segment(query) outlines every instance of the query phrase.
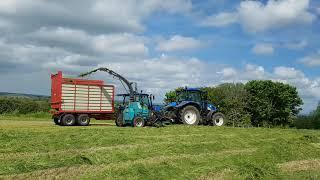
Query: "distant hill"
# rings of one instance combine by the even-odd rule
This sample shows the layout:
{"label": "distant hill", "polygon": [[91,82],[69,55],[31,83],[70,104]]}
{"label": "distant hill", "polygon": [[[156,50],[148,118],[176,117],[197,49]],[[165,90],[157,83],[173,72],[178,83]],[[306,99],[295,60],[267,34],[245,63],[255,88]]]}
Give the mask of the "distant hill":
{"label": "distant hill", "polygon": [[16,93],[0,92],[0,97],[10,97],[25,98],[36,99],[40,100],[45,99],[49,99],[50,97],[51,96],[38,95],[28,94]]}

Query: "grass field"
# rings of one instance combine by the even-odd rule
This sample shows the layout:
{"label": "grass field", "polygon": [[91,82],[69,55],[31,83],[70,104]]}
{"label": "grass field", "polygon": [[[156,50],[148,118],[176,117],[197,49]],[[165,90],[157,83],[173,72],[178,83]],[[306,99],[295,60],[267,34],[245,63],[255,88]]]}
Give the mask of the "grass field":
{"label": "grass field", "polygon": [[178,125],[159,128],[118,128],[112,122],[107,123],[95,122],[91,127],[63,127],[55,126],[49,119],[14,117],[0,116],[0,179],[31,179],[35,178],[50,179],[129,179],[261,179],[320,179],[320,131],[287,129],[242,128],[194,127]]}

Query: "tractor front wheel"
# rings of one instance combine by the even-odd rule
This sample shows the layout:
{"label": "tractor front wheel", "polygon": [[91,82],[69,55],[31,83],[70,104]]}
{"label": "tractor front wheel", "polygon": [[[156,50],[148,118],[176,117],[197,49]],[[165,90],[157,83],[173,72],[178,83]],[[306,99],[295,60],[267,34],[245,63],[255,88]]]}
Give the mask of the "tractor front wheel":
{"label": "tractor front wheel", "polygon": [[192,106],[187,106],[183,108],[180,113],[180,117],[183,123],[189,125],[198,125],[200,121],[200,113],[198,109],[196,107]]}
{"label": "tractor front wheel", "polygon": [[213,126],[222,126],[226,124],[226,118],[224,114],[220,113],[215,113],[212,117],[212,122]]}
{"label": "tractor front wheel", "polygon": [[144,127],[145,125],[145,120],[141,117],[136,117],[135,119],[134,117],[133,126],[136,127]]}

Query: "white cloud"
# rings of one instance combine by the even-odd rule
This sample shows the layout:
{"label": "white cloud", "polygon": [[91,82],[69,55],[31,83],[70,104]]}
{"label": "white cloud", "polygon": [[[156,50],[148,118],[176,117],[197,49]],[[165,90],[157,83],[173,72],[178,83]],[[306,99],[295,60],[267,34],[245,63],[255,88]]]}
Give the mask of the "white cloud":
{"label": "white cloud", "polygon": [[120,0],[106,0],[78,1],[74,0],[64,1],[23,0],[0,0],[0,15],[4,15],[4,17],[20,26],[27,26],[31,29],[38,28],[42,26],[62,26],[67,25],[72,28],[79,29],[86,29],[87,31],[112,32],[142,32],[145,28],[142,22],[144,20],[155,12],[164,12],[174,14],[187,14],[192,8],[192,4],[190,0]]}
{"label": "white cloud", "polygon": [[183,50],[197,49],[202,47],[206,44],[205,43],[191,37],[186,37],[178,35],[174,35],[176,36],[172,36],[170,39],[164,40],[160,40],[156,48],[159,51],[163,51],[167,52]]}
{"label": "white cloud", "polygon": [[308,24],[312,23],[316,16],[308,11],[309,7],[309,0],[267,0],[269,1],[265,4],[259,1],[241,1],[239,6],[235,12],[229,13],[223,12],[217,15],[213,15],[208,17],[202,24],[206,24],[210,26],[222,26],[231,24],[237,22],[242,25],[245,30],[251,33],[255,33],[267,31],[273,29],[295,25],[300,24]]}
{"label": "white cloud", "polygon": [[251,32],[262,32],[267,30],[291,25],[300,24],[308,24],[312,22],[316,17],[308,11],[309,5],[309,0],[280,0],[282,1],[269,0],[265,5],[258,1],[245,1],[241,2],[238,11],[240,20],[245,29]]}
{"label": "white cloud", "polygon": [[81,30],[60,27],[56,28],[45,28],[45,27],[29,35],[35,41],[39,41],[45,44],[54,44],[63,47],[72,51],[75,50],[81,51],[85,50],[86,51],[91,50],[91,53],[98,53],[111,55],[115,55],[130,56],[139,57],[144,56],[148,54],[148,49],[145,45],[145,38],[129,33],[116,33],[97,35],[91,35]]}
{"label": "white cloud", "polygon": [[300,62],[309,67],[315,67],[320,66],[320,49],[318,52],[307,56],[299,60],[299,62]]}
{"label": "white cloud", "polygon": [[94,47],[98,52],[103,53],[107,53],[130,56],[128,55],[137,56],[142,56],[147,54],[148,53],[148,49],[145,45],[143,39],[137,36],[130,34],[110,34],[108,35],[102,35],[98,36],[93,39]]}
{"label": "white cloud", "polygon": [[217,72],[222,74],[224,78],[231,78],[237,75],[237,71],[233,68],[230,67],[224,68],[223,69],[221,72]]}
{"label": "white cloud", "polygon": [[274,70],[274,74],[279,77],[282,78],[288,79],[292,79],[297,78],[304,77],[303,73],[302,72],[295,69],[296,68],[286,67],[281,66],[279,67],[275,67]]}
{"label": "white cloud", "polygon": [[252,48],[252,52],[256,54],[263,55],[272,55],[274,53],[274,49],[272,44],[268,44],[264,43],[262,44],[257,44]]}
{"label": "white cloud", "polygon": [[235,13],[231,13],[223,12],[216,15],[212,15],[205,18],[201,23],[202,26],[210,26],[221,27],[229,25],[237,22],[238,18],[238,15]]}
{"label": "white cloud", "polygon": [[251,64],[247,64],[245,68],[245,73],[248,77],[245,79],[263,79],[265,76],[265,69],[261,66],[259,66]]}

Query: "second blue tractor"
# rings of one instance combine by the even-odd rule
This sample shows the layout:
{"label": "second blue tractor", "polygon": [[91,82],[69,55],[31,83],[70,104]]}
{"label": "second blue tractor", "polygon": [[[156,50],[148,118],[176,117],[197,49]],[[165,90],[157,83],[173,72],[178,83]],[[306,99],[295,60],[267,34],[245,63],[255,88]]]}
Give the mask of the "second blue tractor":
{"label": "second blue tractor", "polygon": [[226,124],[226,119],[225,115],[218,111],[217,107],[209,103],[208,102],[208,96],[207,92],[202,90],[198,88],[184,88],[176,91],[176,97],[175,101],[168,104],[163,109],[166,114],[166,117],[170,119],[175,123],[181,123],[189,125],[200,125],[198,124],[206,125],[221,126]]}

